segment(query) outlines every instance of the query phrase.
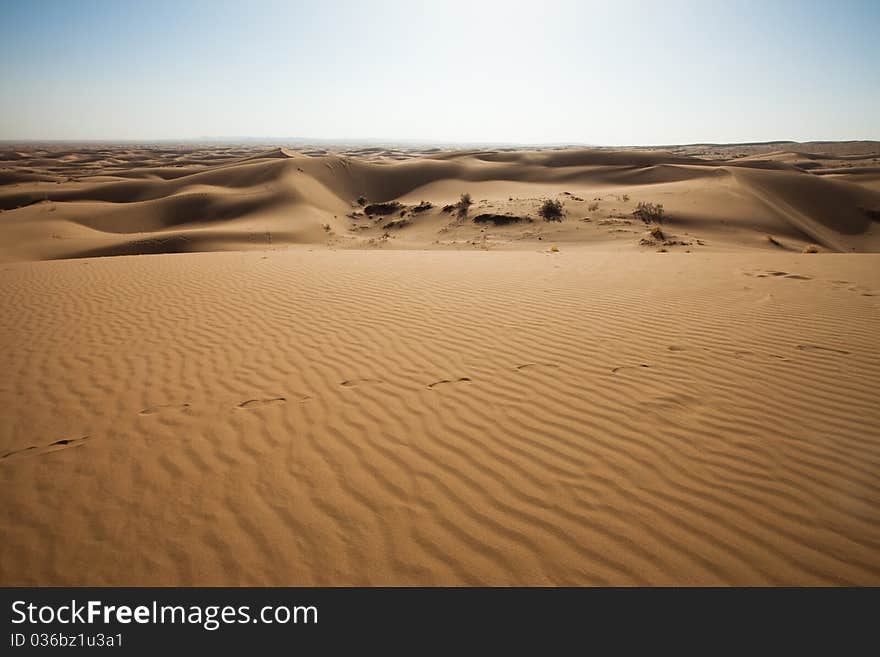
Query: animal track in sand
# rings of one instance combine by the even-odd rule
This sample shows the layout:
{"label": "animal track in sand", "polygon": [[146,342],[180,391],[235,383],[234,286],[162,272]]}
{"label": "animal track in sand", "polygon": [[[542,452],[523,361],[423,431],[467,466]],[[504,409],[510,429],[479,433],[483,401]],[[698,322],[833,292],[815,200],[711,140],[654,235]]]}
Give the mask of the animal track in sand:
{"label": "animal track in sand", "polygon": [[36,456],[80,445],[90,437],[87,435],[78,438],[68,439],[61,439],[44,446],[31,446],[21,449],[8,452],[0,456],[0,460],[19,458],[30,456]]}
{"label": "animal track in sand", "polygon": [[468,377],[461,377],[455,380],[449,379],[445,379],[437,381],[427,385],[427,389],[433,389],[438,386],[445,384],[458,383],[469,383],[473,381]]}
{"label": "animal track in sand", "polygon": [[612,374],[616,374],[620,371],[628,369],[649,368],[648,364],[640,364],[636,365],[631,365],[619,366],[611,369]]}
{"label": "animal track in sand", "polygon": [[190,407],[190,403],[185,403],[183,404],[179,404],[159,405],[142,409],[139,413],[139,415],[144,416],[154,415],[162,412],[178,410],[184,410]]}
{"label": "animal track in sand", "polygon": [[542,369],[546,368],[551,369],[555,369],[559,368],[559,365],[551,363],[525,363],[527,364],[520,365],[515,368],[518,371],[523,371],[529,369]]}
{"label": "animal track in sand", "polygon": [[369,384],[379,384],[385,382],[381,379],[365,378],[361,378],[359,379],[352,379],[343,381],[339,384],[344,387],[355,387],[360,385]]}
{"label": "animal track in sand", "polygon": [[805,344],[807,345],[796,345],[796,349],[803,351],[823,351],[830,352],[842,355],[850,355],[851,352],[843,350],[815,345]]}

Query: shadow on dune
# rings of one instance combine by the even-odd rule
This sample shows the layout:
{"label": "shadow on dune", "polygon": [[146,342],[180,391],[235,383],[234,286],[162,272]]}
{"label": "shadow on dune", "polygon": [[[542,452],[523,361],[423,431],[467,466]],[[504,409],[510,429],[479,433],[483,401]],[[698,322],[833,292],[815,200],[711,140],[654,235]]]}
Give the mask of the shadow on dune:
{"label": "shadow on dune", "polygon": [[179,233],[134,240],[88,249],[60,254],[49,259],[58,260],[103,257],[184,253],[266,249],[271,248],[279,243],[285,244],[294,243],[301,237],[298,233],[257,233],[249,234],[241,232],[223,231],[201,231],[189,233]]}

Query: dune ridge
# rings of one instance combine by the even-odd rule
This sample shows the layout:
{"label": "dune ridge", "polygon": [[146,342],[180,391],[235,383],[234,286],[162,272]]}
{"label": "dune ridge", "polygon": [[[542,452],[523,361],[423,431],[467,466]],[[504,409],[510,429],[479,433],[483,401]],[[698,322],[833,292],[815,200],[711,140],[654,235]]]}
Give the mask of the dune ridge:
{"label": "dune ridge", "polygon": [[[364,152],[298,151],[283,147],[262,151],[216,147],[201,149],[147,149],[26,152],[0,151],[0,259],[8,261],[71,258],[104,255],[278,247],[306,244],[346,248],[532,248],[544,239],[608,250],[644,251],[638,224],[625,223],[639,201],[664,204],[670,230],[686,229],[686,239],[670,240],[701,250],[769,249],[766,234],[790,240],[789,249],[801,250],[810,243],[832,252],[877,252],[880,248],[880,188],[876,184],[880,152],[825,155],[786,151],[740,155],[730,146],[727,158],[654,150],[579,149],[416,152],[408,156],[364,157]],[[467,191],[485,212],[535,217],[542,198],[562,199],[567,210],[559,225],[483,227],[441,212]],[[363,217],[357,198],[374,202],[399,201],[411,208],[424,199],[436,206],[426,212],[412,213],[391,234],[377,218]]]}

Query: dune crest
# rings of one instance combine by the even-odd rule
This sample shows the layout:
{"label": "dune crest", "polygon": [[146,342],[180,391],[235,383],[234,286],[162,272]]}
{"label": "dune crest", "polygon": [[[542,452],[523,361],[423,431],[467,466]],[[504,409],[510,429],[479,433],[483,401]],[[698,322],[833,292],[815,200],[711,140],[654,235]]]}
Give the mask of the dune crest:
{"label": "dune crest", "polygon": [[[461,248],[534,249],[546,240],[601,250],[638,251],[654,246],[632,214],[639,202],[663,204],[669,234],[662,248],[716,251],[771,249],[767,234],[795,252],[813,244],[832,252],[880,252],[880,175],[880,148],[868,153],[860,142],[852,155],[807,153],[795,149],[741,154],[730,146],[725,157],[698,149],[640,150],[588,149],[394,152],[371,149],[331,152],[321,149],[243,149],[223,148],[109,151],[0,151],[0,260],[75,258],[99,255],[276,248],[298,244],[321,245],[337,248]],[[397,221],[364,214],[359,198],[372,202],[400,202]],[[544,199],[557,199],[566,206],[561,222],[539,221],[538,209]],[[471,215],[461,216],[442,209],[455,204],[462,193],[469,193],[476,202]],[[534,219],[481,225],[470,219],[479,214]],[[423,200],[432,206],[414,211]]]}

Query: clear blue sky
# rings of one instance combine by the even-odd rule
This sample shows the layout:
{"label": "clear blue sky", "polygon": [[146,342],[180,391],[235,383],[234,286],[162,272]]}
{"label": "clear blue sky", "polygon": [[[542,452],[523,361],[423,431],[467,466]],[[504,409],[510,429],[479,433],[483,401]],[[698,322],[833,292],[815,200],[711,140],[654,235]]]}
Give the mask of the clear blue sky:
{"label": "clear blue sky", "polygon": [[532,1],[291,1],[0,0],[0,139],[146,139],[233,136],[639,144],[790,139],[880,139],[880,0],[818,2],[811,0]]}

